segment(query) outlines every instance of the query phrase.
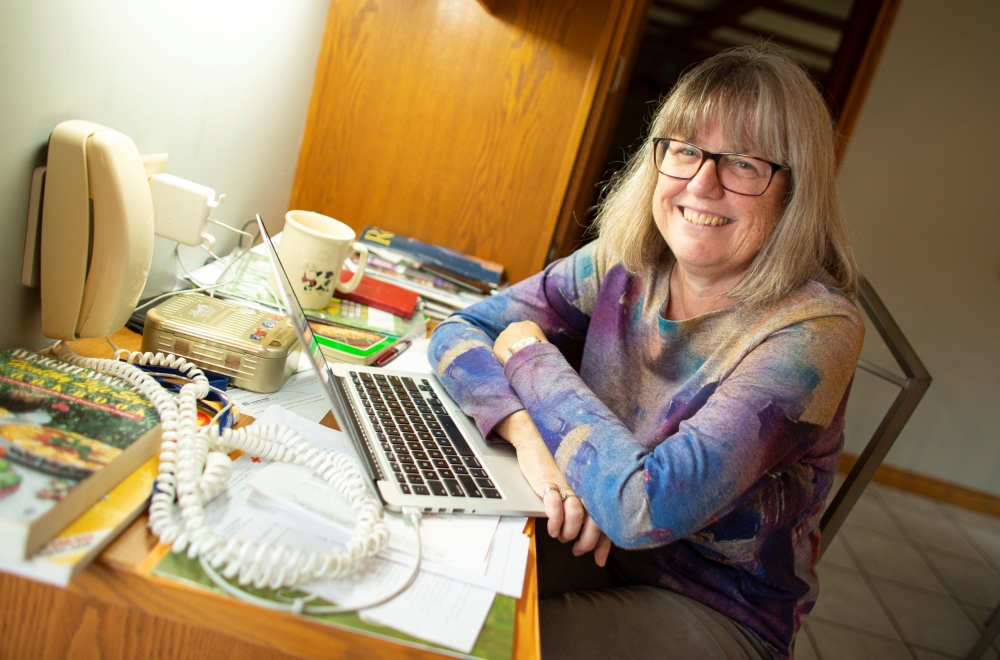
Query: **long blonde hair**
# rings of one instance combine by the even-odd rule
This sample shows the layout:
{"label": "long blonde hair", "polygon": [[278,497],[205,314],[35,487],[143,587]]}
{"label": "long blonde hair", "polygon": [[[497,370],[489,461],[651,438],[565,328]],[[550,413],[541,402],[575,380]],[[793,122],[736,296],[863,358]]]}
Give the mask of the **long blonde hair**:
{"label": "long blonde hair", "polygon": [[[772,46],[730,48],[702,62],[686,73],[663,101],[650,125],[650,137],[690,137],[712,122],[717,122],[727,142],[737,151],[756,155],[790,167],[789,186],[782,215],[738,284],[726,295],[748,305],[768,305],[790,294],[808,280],[816,280],[853,297],[858,293],[859,277],[836,189],[835,128],[831,116],[817,89],[800,66]],[[653,221],[651,203],[658,176],[652,157],[652,143],[648,138],[611,183],[610,191],[598,207],[598,249],[607,263],[621,262],[629,272],[637,273],[660,266],[671,253]]]}

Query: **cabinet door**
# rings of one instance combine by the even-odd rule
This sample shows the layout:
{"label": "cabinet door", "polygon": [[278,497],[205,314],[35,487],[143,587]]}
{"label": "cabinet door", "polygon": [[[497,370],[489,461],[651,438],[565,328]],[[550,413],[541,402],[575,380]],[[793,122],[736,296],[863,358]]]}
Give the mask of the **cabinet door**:
{"label": "cabinet door", "polygon": [[596,102],[603,108],[611,69],[618,66],[615,35],[620,32],[623,6],[629,14],[636,0],[493,0],[490,11],[474,0],[334,0],[330,9],[290,206],[325,213],[358,229],[370,224],[504,263],[511,281],[523,279],[543,267],[557,223],[567,204],[567,195]]}

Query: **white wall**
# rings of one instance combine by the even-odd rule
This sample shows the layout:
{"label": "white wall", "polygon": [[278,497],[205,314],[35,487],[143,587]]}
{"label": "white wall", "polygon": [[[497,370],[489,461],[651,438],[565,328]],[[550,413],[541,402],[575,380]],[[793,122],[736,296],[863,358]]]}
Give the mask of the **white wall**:
{"label": "white wall", "polygon": [[[935,380],[888,457],[887,463],[965,486],[1000,494],[1000,38],[1000,4],[994,0],[966,0],[951,3],[938,0],[904,0],[841,168],[840,186],[861,265]],[[863,373],[857,377],[849,411],[848,450],[858,453],[897,389]],[[886,367],[894,364],[870,329],[864,355]]]}
{"label": "white wall", "polygon": [[[129,135],[142,153],[169,152],[168,172],[226,193],[228,201],[212,214],[216,219],[238,227],[259,211],[266,220],[280,220],[287,208],[328,6],[326,0],[89,0],[85,2],[9,0],[0,4],[0,213],[0,348],[41,346],[38,292],[19,285],[31,170],[44,162],[44,149],[54,124],[77,117],[108,126]],[[158,238],[148,292],[172,284],[174,275],[173,243]],[[184,247],[185,265],[194,266],[204,261],[204,252]],[[222,250],[234,245],[230,232],[214,228]]]}

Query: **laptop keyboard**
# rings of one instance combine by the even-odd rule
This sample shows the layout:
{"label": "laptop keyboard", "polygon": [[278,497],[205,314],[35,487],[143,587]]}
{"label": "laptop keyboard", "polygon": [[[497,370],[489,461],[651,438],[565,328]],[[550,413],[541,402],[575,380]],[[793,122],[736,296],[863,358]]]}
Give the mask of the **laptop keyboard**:
{"label": "laptop keyboard", "polygon": [[394,476],[404,494],[503,499],[499,491],[433,390],[428,380],[351,371],[351,382],[363,403],[365,413],[376,432],[378,443],[389,462]]}

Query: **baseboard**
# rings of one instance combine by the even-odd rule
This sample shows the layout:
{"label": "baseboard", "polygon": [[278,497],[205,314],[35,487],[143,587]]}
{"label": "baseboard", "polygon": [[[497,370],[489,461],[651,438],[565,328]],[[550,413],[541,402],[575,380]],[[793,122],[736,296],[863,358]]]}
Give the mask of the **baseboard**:
{"label": "baseboard", "polygon": [[[995,495],[939,480],[935,478],[887,465],[881,465],[875,474],[873,481],[983,513],[1000,517],[1000,497]],[[839,471],[843,473],[849,473],[859,457],[845,452],[841,456]]]}

